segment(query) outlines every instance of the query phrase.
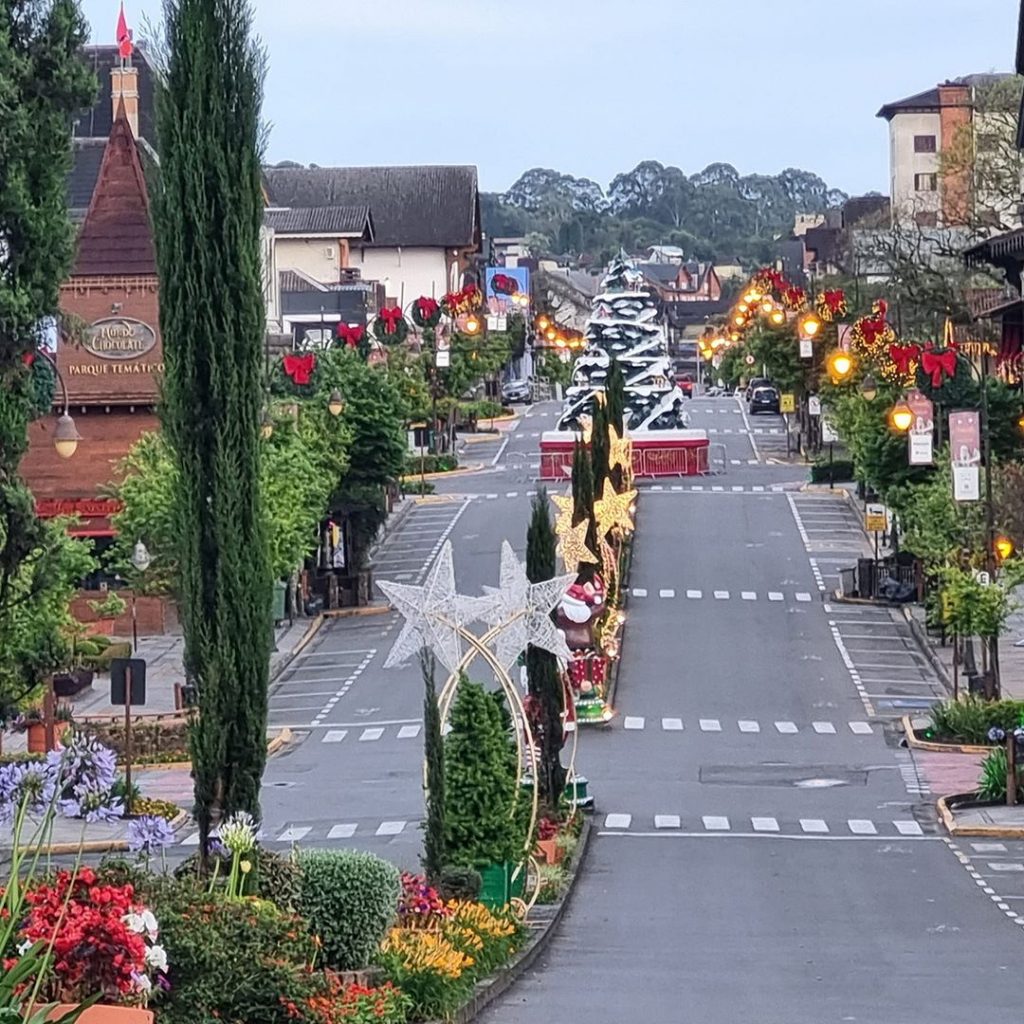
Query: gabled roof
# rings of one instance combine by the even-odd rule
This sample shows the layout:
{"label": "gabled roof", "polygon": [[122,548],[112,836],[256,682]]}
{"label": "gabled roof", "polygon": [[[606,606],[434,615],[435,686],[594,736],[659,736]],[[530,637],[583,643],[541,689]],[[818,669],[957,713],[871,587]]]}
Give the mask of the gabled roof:
{"label": "gabled roof", "polygon": [[677,280],[681,268],[681,264],[638,263],[637,267],[647,278],[662,284],[673,284]]}
{"label": "gabled roof", "polygon": [[329,290],[327,286],[298,271],[292,270],[281,270],[279,274],[279,283],[281,292],[325,292]]}
{"label": "gabled roof", "polygon": [[937,88],[933,88],[912,96],[883,105],[875,116],[889,120],[897,114],[912,112],[937,112],[939,108],[939,92]]}
{"label": "gabled roof", "polygon": [[95,189],[78,237],[77,250],[72,276],[139,275],[156,275],[156,263],[146,184],[138,150],[122,104],[103,153]]}
{"label": "gabled roof", "polygon": [[465,247],[480,245],[480,223],[477,172],[474,166],[426,166],[334,168],[279,166],[264,169],[264,179],[269,202],[274,207],[306,208],[348,206],[366,206],[372,214],[374,233],[373,246]]}
{"label": "gabled roof", "polygon": [[373,242],[373,224],[369,206],[327,206],[323,207],[302,207],[265,210],[264,223],[280,235],[306,235],[327,234],[338,237],[349,237]]}

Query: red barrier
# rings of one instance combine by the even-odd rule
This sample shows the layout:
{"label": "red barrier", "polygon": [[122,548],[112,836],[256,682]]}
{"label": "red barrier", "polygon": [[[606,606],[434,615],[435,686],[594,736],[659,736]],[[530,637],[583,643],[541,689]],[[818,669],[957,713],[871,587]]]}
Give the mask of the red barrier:
{"label": "red barrier", "polygon": [[[665,431],[632,438],[632,466],[634,476],[639,479],[675,476],[688,476],[706,474],[709,469],[709,442],[703,431]],[[544,435],[541,441],[540,479],[547,481],[569,481],[575,441],[557,433]]]}

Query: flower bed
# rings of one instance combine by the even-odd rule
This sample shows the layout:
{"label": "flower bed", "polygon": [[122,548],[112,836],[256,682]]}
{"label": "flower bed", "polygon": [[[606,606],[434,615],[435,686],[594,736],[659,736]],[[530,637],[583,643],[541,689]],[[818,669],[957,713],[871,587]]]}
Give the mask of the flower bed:
{"label": "flower bed", "polygon": [[1024,701],[1009,700],[987,701],[977,697],[969,696],[958,700],[948,700],[934,706],[930,711],[931,723],[929,729],[917,731],[918,738],[931,742],[971,745],[992,745],[993,741],[988,734],[993,728],[1006,732],[1024,724]]}

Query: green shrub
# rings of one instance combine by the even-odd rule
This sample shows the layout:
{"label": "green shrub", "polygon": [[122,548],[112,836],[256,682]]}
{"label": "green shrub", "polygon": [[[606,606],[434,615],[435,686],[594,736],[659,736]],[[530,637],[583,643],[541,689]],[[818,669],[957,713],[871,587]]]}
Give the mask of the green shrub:
{"label": "green shrub", "polygon": [[1010,700],[988,701],[972,695],[957,701],[949,700],[933,706],[930,713],[932,722],[931,728],[936,739],[969,744],[987,744],[989,730],[996,727],[1008,732],[1024,723],[1024,701]]}
{"label": "green shrub", "polygon": [[454,453],[432,454],[424,454],[414,453],[407,456],[404,475],[410,477],[425,473],[450,472],[458,468],[458,458]]}
{"label": "green shrub", "polygon": [[557,902],[565,888],[568,877],[567,871],[560,865],[543,864],[539,866],[540,884],[537,903],[542,904],[551,904]]}
{"label": "green shrub", "polygon": [[[994,747],[982,764],[982,772],[979,780],[978,795],[981,799],[997,801],[1005,801],[1007,796],[1007,752],[1005,747]],[[1017,801],[1024,800],[1024,790],[1018,773],[1017,784]]]}
{"label": "green shrub", "polygon": [[438,887],[439,893],[445,901],[455,900],[462,901],[475,901],[479,896],[482,885],[481,875],[475,869],[457,866],[446,866],[442,871]]}
{"label": "green shrub", "polygon": [[403,483],[402,488],[406,494],[414,494],[427,495],[435,493],[435,485],[430,481],[422,481],[417,477],[415,478],[406,478]]}
{"label": "green shrub", "polygon": [[284,1024],[292,1020],[284,1003],[302,1001],[325,991],[325,980],[309,970],[317,951],[302,919],[262,900],[232,900],[218,892],[210,894],[197,882],[151,878],[141,893],[161,924],[161,938],[169,957],[171,990],[161,996],[159,1007],[160,1024],[196,1024],[213,1020],[245,1022],[249,1024]]}
{"label": "green shrub", "polygon": [[394,866],[371,854],[357,851],[310,851],[299,852],[298,861],[301,874],[298,909],[308,921],[313,934],[319,937],[326,966],[338,970],[356,970],[367,966],[396,916],[401,887],[399,872]]}
{"label": "green shrub", "polygon": [[[246,878],[245,887],[246,893],[273,903],[283,910],[294,912],[298,905],[301,877],[299,865],[291,855],[281,855],[262,848],[256,851],[252,858],[253,870]],[[200,859],[197,853],[183,860],[174,871],[175,878],[185,881],[195,880],[199,877]],[[231,862],[230,857],[221,857],[217,872],[217,885],[221,887],[226,884]],[[209,883],[203,878],[202,883],[205,888]],[[211,857],[211,869],[215,859]]]}
{"label": "green shrub", "polygon": [[834,481],[846,481],[854,479],[854,466],[852,460],[846,458],[833,460],[830,477],[830,467],[827,459],[820,459],[810,466],[810,478],[813,483],[827,483],[830,479]]}

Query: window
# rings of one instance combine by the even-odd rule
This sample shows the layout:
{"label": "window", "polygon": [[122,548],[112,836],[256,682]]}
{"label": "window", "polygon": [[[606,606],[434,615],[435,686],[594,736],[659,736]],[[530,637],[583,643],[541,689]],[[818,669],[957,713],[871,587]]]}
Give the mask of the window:
{"label": "window", "polygon": [[914,153],[936,153],[936,136],[932,135],[914,135]]}
{"label": "window", "polygon": [[920,192],[933,192],[937,190],[937,173],[923,173],[914,175],[914,190]]}
{"label": "window", "polygon": [[914,218],[917,225],[921,227],[933,228],[937,226],[938,217],[936,212],[932,211],[921,211],[916,213]]}

